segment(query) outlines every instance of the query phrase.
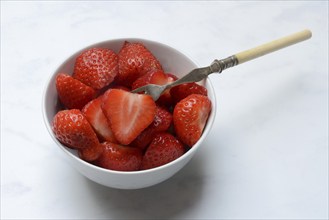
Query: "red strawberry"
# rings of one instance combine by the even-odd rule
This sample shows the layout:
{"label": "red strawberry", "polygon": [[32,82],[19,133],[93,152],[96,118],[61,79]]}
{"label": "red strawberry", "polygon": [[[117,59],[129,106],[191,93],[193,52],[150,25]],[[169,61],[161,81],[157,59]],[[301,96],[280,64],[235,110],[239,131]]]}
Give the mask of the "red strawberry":
{"label": "red strawberry", "polygon": [[91,101],[86,105],[83,107],[82,112],[85,116],[86,118],[92,126],[97,134],[100,138],[102,140],[109,141],[115,143],[117,142],[110,127],[108,120],[104,114],[101,107],[102,101],[102,96],[99,97]]}
{"label": "red strawberry", "polygon": [[178,158],[183,155],[185,151],[184,147],[175,137],[168,133],[158,133],[154,138],[146,151],[142,161],[141,168],[142,170],[154,168],[168,163]]}
{"label": "red strawberry", "polygon": [[100,144],[93,145],[95,146],[79,149],[78,150],[78,154],[80,158],[86,161],[90,162],[95,160],[99,158],[103,151],[103,146],[102,148],[101,144]]}
{"label": "red strawberry", "polygon": [[[164,106],[170,107],[169,106],[173,105],[173,102],[170,92],[171,89],[167,89],[159,98],[157,101],[157,104]],[[165,83],[170,83],[176,81],[178,78],[174,75],[170,73],[166,73],[167,78],[167,82]]]}
{"label": "red strawberry", "polygon": [[119,89],[110,89],[104,94],[103,99],[102,108],[105,115],[108,119],[110,123],[111,128],[117,141],[123,145],[127,145],[131,143],[140,133],[152,123],[154,119],[156,111],[156,105],[151,96],[142,94],[136,94]]}
{"label": "red strawberry", "polygon": [[139,170],[141,164],[142,158],[142,152],[140,149],[132,147],[127,146],[123,146],[121,145],[108,142],[105,142],[101,144],[101,145],[103,149],[103,153],[100,156],[95,162],[95,165],[108,169],[120,171],[135,171]]}
{"label": "red strawberry", "polygon": [[124,86],[119,85],[115,85],[110,88],[115,89],[121,89],[125,91],[130,91],[130,89]]}
{"label": "red strawberry", "polygon": [[100,89],[110,84],[114,79],[118,73],[118,58],[116,54],[111,50],[103,48],[92,48],[83,52],[77,57],[76,62],[74,68],[74,72],[73,77],[79,80],[85,84],[90,86],[95,89]]}
{"label": "red strawberry", "polygon": [[[135,81],[133,82],[132,86],[132,90],[136,89],[140,87],[148,84],[152,84],[163,85],[174,81],[177,80],[177,77],[171,74],[166,74],[161,70],[156,70],[148,73],[140,77]],[[168,89],[161,95],[157,101],[158,104],[162,105],[169,106],[172,104],[171,99],[170,90]]]}
{"label": "red strawberry", "polygon": [[192,94],[187,97],[176,104],[173,114],[173,122],[175,131],[177,136],[182,142],[191,147],[198,141],[201,136],[207,120],[211,109],[211,101],[206,96],[198,94]]}
{"label": "red strawberry", "polygon": [[116,80],[118,84],[130,87],[133,82],[138,78],[143,75],[151,71],[156,70],[162,70],[161,64],[149,50],[141,43],[131,43],[126,41],[118,54],[119,72]]}
{"label": "red strawberry", "polygon": [[93,99],[96,95],[96,93],[94,89],[88,86],[66,74],[62,73],[61,73],[57,75],[56,80],[56,87],[58,94],[60,100],[64,106],[70,109],[80,109],[87,103]]}
{"label": "red strawberry", "polygon": [[207,96],[207,89],[204,87],[194,82],[192,83],[188,83],[179,85],[175,87],[171,88],[170,93],[172,97],[174,103],[177,103],[181,100],[185,98],[189,95],[194,94],[200,94],[206,96]]}
{"label": "red strawberry", "polygon": [[76,109],[72,109],[70,110],[64,110],[60,111],[54,116],[53,120],[52,129],[54,133],[56,138],[65,145],[71,148],[78,149],[87,148],[92,147],[99,144],[99,142],[96,134],[89,123],[80,110]]}
{"label": "red strawberry", "polygon": [[137,147],[143,150],[144,150],[147,146],[152,140],[154,136],[157,132],[162,132],[167,130],[170,126],[172,121],[172,114],[163,108],[157,106],[156,113],[152,124],[147,127],[131,144],[131,146]]}
{"label": "red strawberry", "polygon": [[132,90],[148,84],[153,84],[162,85],[167,83],[167,75],[161,70],[154,70],[156,71],[152,71],[146,74],[145,74],[134,81],[132,85]]}
{"label": "red strawberry", "polygon": [[166,73],[167,79],[167,83],[169,83],[177,80],[179,78],[177,76],[171,73]]}

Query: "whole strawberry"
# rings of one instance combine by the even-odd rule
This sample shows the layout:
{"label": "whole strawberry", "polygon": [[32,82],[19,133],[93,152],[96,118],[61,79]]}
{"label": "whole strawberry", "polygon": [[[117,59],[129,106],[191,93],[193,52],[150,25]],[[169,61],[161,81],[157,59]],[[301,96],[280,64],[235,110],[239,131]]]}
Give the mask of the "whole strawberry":
{"label": "whole strawberry", "polygon": [[119,145],[120,144],[116,144],[109,142],[104,142],[100,145],[103,149],[102,153],[98,159],[94,162],[95,165],[108,169],[119,171],[135,171],[139,170],[141,164],[142,158],[142,153],[140,149],[132,147]]}
{"label": "whole strawberry", "polygon": [[[174,81],[178,78],[174,75],[169,73],[167,74],[165,73],[161,70],[155,70],[149,72],[138,78],[133,82],[132,86],[132,90],[133,90],[145,85],[150,84],[162,85],[173,82]],[[157,104],[168,107],[172,105],[171,97],[170,93],[170,89],[166,89],[168,90],[164,91],[157,101]]]}
{"label": "whole strawberry", "polygon": [[71,148],[77,149],[90,148],[95,146],[99,144],[98,138],[97,138],[96,134],[91,126],[80,110],[76,109],[72,109],[70,110],[64,110],[60,111],[54,116],[52,124],[52,129],[54,133],[56,138],[62,143],[67,146]]}
{"label": "whole strawberry", "polygon": [[96,95],[96,93],[94,89],[88,86],[68,75],[63,73],[61,73],[57,75],[56,80],[56,87],[58,95],[59,98],[63,105],[69,109],[80,109],[86,104],[93,99]]}
{"label": "whole strawberry", "polygon": [[83,160],[90,162],[94,161],[99,158],[103,151],[103,146],[102,148],[101,144],[97,144],[86,148],[78,149],[78,156]]}
{"label": "whole strawberry", "polygon": [[135,80],[132,85],[132,90],[136,89],[142,86],[149,84],[153,84],[162,85],[168,83],[167,76],[162,70],[154,70],[156,71],[151,71],[143,75]]}
{"label": "whole strawberry", "polygon": [[126,41],[118,54],[119,71],[116,80],[117,83],[126,86],[130,87],[133,82],[138,78],[143,75],[151,71],[156,70],[162,70],[162,67],[160,63],[152,53],[141,43],[131,43]]}
{"label": "whole strawberry", "polygon": [[173,101],[175,104],[179,102],[181,100],[192,94],[200,94],[206,96],[207,96],[207,89],[204,87],[194,82],[190,83],[187,83],[179,85],[170,89],[170,93]]}
{"label": "whole strawberry", "polygon": [[[168,90],[165,90],[156,102],[158,104],[162,106],[170,107],[174,104],[173,99],[170,93],[171,89],[166,89]],[[175,75],[170,73],[166,73],[167,81],[166,83],[171,83],[177,80],[178,79]]]}
{"label": "whole strawberry", "polygon": [[191,147],[198,141],[201,136],[211,110],[211,102],[208,97],[203,95],[197,94],[192,94],[187,97],[176,104],[173,114],[173,121],[175,132],[178,138],[185,144]]}
{"label": "whole strawberry", "polygon": [[183,145],[172,135],[164,132],[165,133],[159,133],[155,136],[150,145],[147,149],[143,157],[141,168],[142,170],[154,168],[168,163],[178,158],[184,154],[185,150]]}
{"label": "whole strawberry", "polygon": [[100,89],[110,84],[118,74],[118,58],[115,52],[111,50],[103,48],[92,48],[83,52],[77,57],[74,68],[74,72],[73,77],[79,80],[85,84],[90,86],[95,89]]}

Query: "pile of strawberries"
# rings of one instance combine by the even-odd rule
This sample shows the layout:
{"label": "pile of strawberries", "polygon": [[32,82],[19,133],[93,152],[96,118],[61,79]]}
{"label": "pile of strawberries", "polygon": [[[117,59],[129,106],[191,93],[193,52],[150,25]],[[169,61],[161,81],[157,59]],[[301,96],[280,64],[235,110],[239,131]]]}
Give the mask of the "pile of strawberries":
{"label": "pile of strawberries", "polygon": [[195,83],[182,84],[164,92],[158,100],[154,101],[149,95],[130,92],[131,90],[150,83],[162,85],[177,80],[176,76],[170,73],[165,73],[160,63],[152,53],[141,43],[135,43],[125,42],[118,54],[107,48],[92,48],[82,52],[76,59],[73,74],[59,73],[56,78],[56,86],[60,102],[64,108],[53,117],[52,129],[57,139],[67,147],[77,150],[80,158],[93,164],[108,169],[122,171],[133,171],[149,169],[166,164],[180,157],[198,141],[201,136],[211,110],[211,103],[207,96],[207,89],[200,85]]}

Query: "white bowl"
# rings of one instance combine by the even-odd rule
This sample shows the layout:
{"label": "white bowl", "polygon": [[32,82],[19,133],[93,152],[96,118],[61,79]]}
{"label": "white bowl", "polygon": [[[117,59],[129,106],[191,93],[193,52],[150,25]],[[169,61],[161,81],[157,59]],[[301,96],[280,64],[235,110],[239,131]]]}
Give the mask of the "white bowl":
{"label": "white bowl", "polygon": [[65,156],[80,173],[95,182],[110,187],[124,189],[136,189],[151,186],[159,183],[171,177],[187,164],[201,146],[212,127],[215,118],[216,108],[216,101],[213,87],[209,79],[199,82],[206,87],[208,91],[208,96],[212,103],[212,110],[202,135],[196,144],[187,152],[179,158],[169,163],[159,167],[147,170],[130,172],[114,171],[95,166],[80,159],[77,155],[75,150],[71,150],[60,143],[55,137],[51,128],[52,120],[59,108],[55,81],[56,75],[61,72],[72,74],[74,65],[75,59],[83,50],[94,47],[108,48],[118,52],[122,46],[125,40],[132,42],[141,42],[155,55],[162,65],[165,71],[172,73],[180,77],[198,66],[192,60],[182,53],[164,44],[148,40],[147,39],[120,39],[110,40],[98,43],[82,49],[65,60],[52,74],[46,85],[42,101],[43,115],[46,126],[50,135],[59,148],[63,150]]}

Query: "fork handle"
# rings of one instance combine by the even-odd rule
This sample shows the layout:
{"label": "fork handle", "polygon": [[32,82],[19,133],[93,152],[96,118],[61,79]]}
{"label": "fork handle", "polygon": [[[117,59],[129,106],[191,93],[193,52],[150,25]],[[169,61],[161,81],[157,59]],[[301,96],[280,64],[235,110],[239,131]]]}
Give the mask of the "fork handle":
{"label": "fork handle", "polygon": [[240,64],[254,59],[278,50],[292,45],[311,38],[312,34],[311,31],[306,29],[306,30],[301,31],[278,39],[261,45],[244,51],[238,53],[227,58],[220,60],[215,60],[210,66],[212,70],[215,70],[215,72],[222,72],[224,69]]}

